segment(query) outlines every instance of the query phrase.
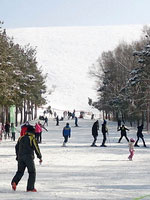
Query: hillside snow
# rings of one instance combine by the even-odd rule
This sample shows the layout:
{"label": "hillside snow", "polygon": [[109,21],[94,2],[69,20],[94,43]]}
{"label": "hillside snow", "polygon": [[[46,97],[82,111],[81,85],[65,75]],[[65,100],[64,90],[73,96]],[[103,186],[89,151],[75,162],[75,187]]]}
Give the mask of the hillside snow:
{"label": "hillside snow", "polygon": [[128,26],[112,26],[90,27],[56,27],[34,28],[29,28],[11,29],[7,30],[7,34],[14,37],[14,41],[21,45],[25,45],[30,43],[32,47],[37,47],[37,60],[44,73],[48,73],[47,84],[49,90],[53,91],[52,94],[47,96],[50,105],[54,108],[64,110],[74,110],[72,109],[89,111],[90,109],[88,102],[88,96],[94,100],[96,99],[95,80],[90,77],[88,73],[91,66],[96,63],[97,60],[103,51],[111,50],[117,46],[121,41],[132,42],[130,41],[139,39],[142,31],[142,25],[130,25]]}

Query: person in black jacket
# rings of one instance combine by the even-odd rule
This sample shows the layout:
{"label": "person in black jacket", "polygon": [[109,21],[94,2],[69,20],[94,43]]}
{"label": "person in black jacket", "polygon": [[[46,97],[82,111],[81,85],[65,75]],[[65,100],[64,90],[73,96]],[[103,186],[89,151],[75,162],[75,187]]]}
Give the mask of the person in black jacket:
{"label": "person in black jacket", "polygon": [[129,140],[127,136],[126,130],[130,131],[128,130],[130,129],[128,129],[123,125],[117,130],[120,131],[121,131],[121,136],[118,141],[119,144],[123,137],[127,138],[126,139],[128,143],[129,141]]}
{"label": "person in black jacket", "polygon": [[25,135],[19,138],[17,143],[15,147],[16,151],[16,159],[18,162],[18,169],[16,173],[11,182],[12,188],[14,190],[16,190],[16,187],[24,174],[24,172],[27,166],[29,176],[27,184],[27,191],[30,192],[28,191],[36,192],[36,190],[34,186],[35,183],[36,173],[34,161],[34,151],[40,160],[40,164],[42,161],[42,156],[37,142],[35,138],[35,130],[33,126],[29,125],[27,129],[27,131]]}
{"label": "person in black jacket", "polygon": [[138,143],[139,139],[140,138],[141,138],[143,142],[143,146],[146,147],[145,140],[144,142],[144,137],[142,133],[143,129],[143,123],[142,125],[137,127],[138,131],[137,132],[137,141],[136,141],[134,146],[139,147]]}
{"label": "person in black jacket", "polygon": [[102,125],[102,129],[101,129],[103,136],[103,140],[101,146],[102,147],[107,147],[105,144],[107,138],[106,137],[106,133],[108,133],[108,128],[107,130],[106,123],[107,123],[105,119]]}
{"label": "person in black jacket", "polygon": [[94,140],[91,146],[94,147],[97,145],[95,144],[97,140],[99,127],[99,123],[97,119],[96,123],[95,121],[92,127],[92,135],[94,138]]}

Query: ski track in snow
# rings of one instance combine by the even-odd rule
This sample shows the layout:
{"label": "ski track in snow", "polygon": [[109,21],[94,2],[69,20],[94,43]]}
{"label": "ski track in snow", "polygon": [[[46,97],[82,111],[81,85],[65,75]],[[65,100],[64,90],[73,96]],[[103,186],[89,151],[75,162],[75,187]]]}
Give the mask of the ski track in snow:
{"label": "ski track in snow", "polygon": [[[98,147],[90,147],[93,140],[91,133],[91,128],[94,121],[87,119],[79,119],[79,127],[74,127],[74,120],[69,120],[72,130],[72,134],[66,147],[62,147],[63,138],[62,135],[62,129],[67,121],[60,121],[60,126],[55,126],[56,122],[52,119],[49,120],[48,132],[43,131],[43,143],[39,145],[43,156],[43,161],[42,165],[39,165],[39,160],[35,157],[36,170],[37,174],[36,187],[38,191],[37,193],[29,193],[25,192],[28,175],[26,171],[15,192],[11,190],[11,186],[10,183],[17,169],[17,163],[15,159],[15,144],[17,143],[9,140],[5,140],[0,143],[1,168],[0,173],[0,199],[5,200],[60,200],[132,200],[138,197],[145,196],[144,200],[150,199],[150,187],[150,166],[150,158],[149,153],[150,149],[142,147],[141,141],[138,142],[141,147],[135,149],[135,154],[132,162],[127,160],[129,154],[128,145],[125,139],[123,139],[121,144],[117,143],[120,133],[116,131],[117,127],[117,123],[108,121],[109,135],[106,148],[99,147],[102,141],[102,135],[100,130],[97,142]],[[128,126],[130,130],[128,133],[128,137],[136,138],[136,129]],[[144,132],[146,143],[149,148],[150,146],[150,138],[148,133]],[[19,133],[17,133],[18,138]]]}

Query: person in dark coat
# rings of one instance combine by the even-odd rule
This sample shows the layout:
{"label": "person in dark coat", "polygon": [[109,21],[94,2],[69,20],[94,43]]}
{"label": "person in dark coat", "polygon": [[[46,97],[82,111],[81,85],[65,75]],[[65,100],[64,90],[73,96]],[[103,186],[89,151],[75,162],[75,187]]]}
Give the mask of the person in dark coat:
{"label": "person in dark coat", "polygon": [[68,138],[72,137],[71,136],[71,129],[68,122],[67,124],[66,122],[66,125],[63,129],[63,136],[64,138],[63,147],[65,147],[67,142],[68,142]]}
{"label": "person in dark coat", "polygon": [[5,128],[5,138],[6,140],[8,136],[8,139],[10,137],[9,132],[10,134],[10,125],[7,121],[4,128]]}
{"label": "person in dark coat", "polygon": [[34,151],[40,160],[40,164],[42,161],[42,156],[37,142],[35,138],[35,131],[34,127],[30,125],[31,126],[28,126],[26,134],[18,139],[18,141],[15,147],[16,151],[16,159],[18,162],[18,169],[16,173],[11,182],[12,188],[14,190],[16,190],[16,187],[24,174],[24,172],[27,166],[29,176],[27,184],[27,192],[31,191],[32,192],[36,192],[36,190],[34,186],[35,183],[36,173],[34,161]]}
{"label": "person in dark coat", "polygon": [[122,120],[118,119],[118,123],[117,130],[121,127],[121,121]]}
{"label": "person in dark coat", "polygon": [[78,127],[78,119],[79,118],[75,117],[75,126]]}
{"label": "person in dark coat", "polygon": [[137,139],[134,146],[139,147],[138,143],[139,139],[140,138],[141,138],[143,142],[143,146],[146,147],[146,145],[144,139],[144,135],[142,134],[143,128],[143,123],[142,125],[137,127],[138,131],[137,129]]}
{"label": "person in dark coat", "polygon": [[94,147],[98,145],[95,144],[97,140],[99,127],[99,123],[97,119],[96,123],[95,121],[92,127],[92,135],[94,138],[94,140],[91,146]]}
{"label": "person in dark coat", "polygon": [[103,140],[101,146],[102,147],[106,147],[105,143],[107,139],[106,137],[106,133],[108,133],[108,128],[107,130],[106,123],[107,123],[105,119],[102,125],[102,129],[101,129],[103,136]]}
{"label": "person in dark coat", "polygon": [[129,140],[127,136],[126,130],[130,131],[128,130],[130,129],[128,129],[123,125],[117,130],[120,131],[121,131],[121,136],[118,141],[119,144],[123,137],[127,138],[126,139],[128,143],[129,141]]}
{"label": "person in dark coat", "polygon": [[56,126],[59,126],[59,117],[57,115],[56,120]]}

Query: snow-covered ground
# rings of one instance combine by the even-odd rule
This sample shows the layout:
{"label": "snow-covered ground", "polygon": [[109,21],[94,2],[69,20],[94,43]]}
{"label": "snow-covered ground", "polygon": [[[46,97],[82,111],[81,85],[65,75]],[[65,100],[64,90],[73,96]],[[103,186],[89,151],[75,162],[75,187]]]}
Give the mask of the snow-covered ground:
{"label": "snow-covered ground", "polygon": [[[74,120],[69,120],[72,130],[72,136],[69,140],[67,147],[61,147],[63,141],[62,130],[67,120],[60,122],[60,126],[55,126],[56,122],[52,119],[49,120],[48,132],[43,131],[43,143],[39,145],[43,156],[43,162],[40,166],[37,158],[35,159],[37,175],[36,186],[38,193],[25,193],[27,180],[27,171],[17,187],[15,192],[11,190],[10,182],[16,171],[17,167],[17,163],[15,159],[15,152],[14,148],[16,143],[9,140],[3,140],[0,144],[0,156],[1,160],[0,175],[0,199],[3,200],[81,200],[129,200],[138,199],[150,200],[150,149],[142,147],[141,140],[139,143],[141,147],[135,149],[135,154],[132,162],[127,160],[129,154],[127,142],[124,138],[120,144],[117,143],[120,133],[116,131],[116,122],[108,122],[109,133],[109,137],[106,148],[99,147],[102,141],[102,136],[100,131],[97,143],[98,147],[90,147],[93,140],[91,133],[91,128],[94,121],[87,119],[79,119],[79,127],[74,127]],[[136,138],[136,128],[127,127],[130,129],[127,136]],[[149,148],[150,146],[150,136],[145,132],[144,132],[146,143]]]}
{"label": "snow-covered ground", "polygon": [[12,37],[13,36],[15,42],[21,45],[26,45],[30,43],[31,47],[36,47],[37,51],[37,59],[39,66],[43,71],[43,72],[48,74],[47,81],[48,90],[52,90],[52,94],[47,96],[48,104],[54,108],[60,110],[70,110],[72,113],[73,109],[77,110],[92,111],[88,103],[88,97],[93,98],[91,99],[96,100],[96,93],[95,80],[90,77],[88,73],[89,71],[89,67],[93,66],[103,51],[113,50],[119,43],[123,41],[128,42],[139,39],[142,31],[142,25],[127,25],[125,26],[120,26],[74,27],[56,27],[30,28],[8,29],[7,34]]}

